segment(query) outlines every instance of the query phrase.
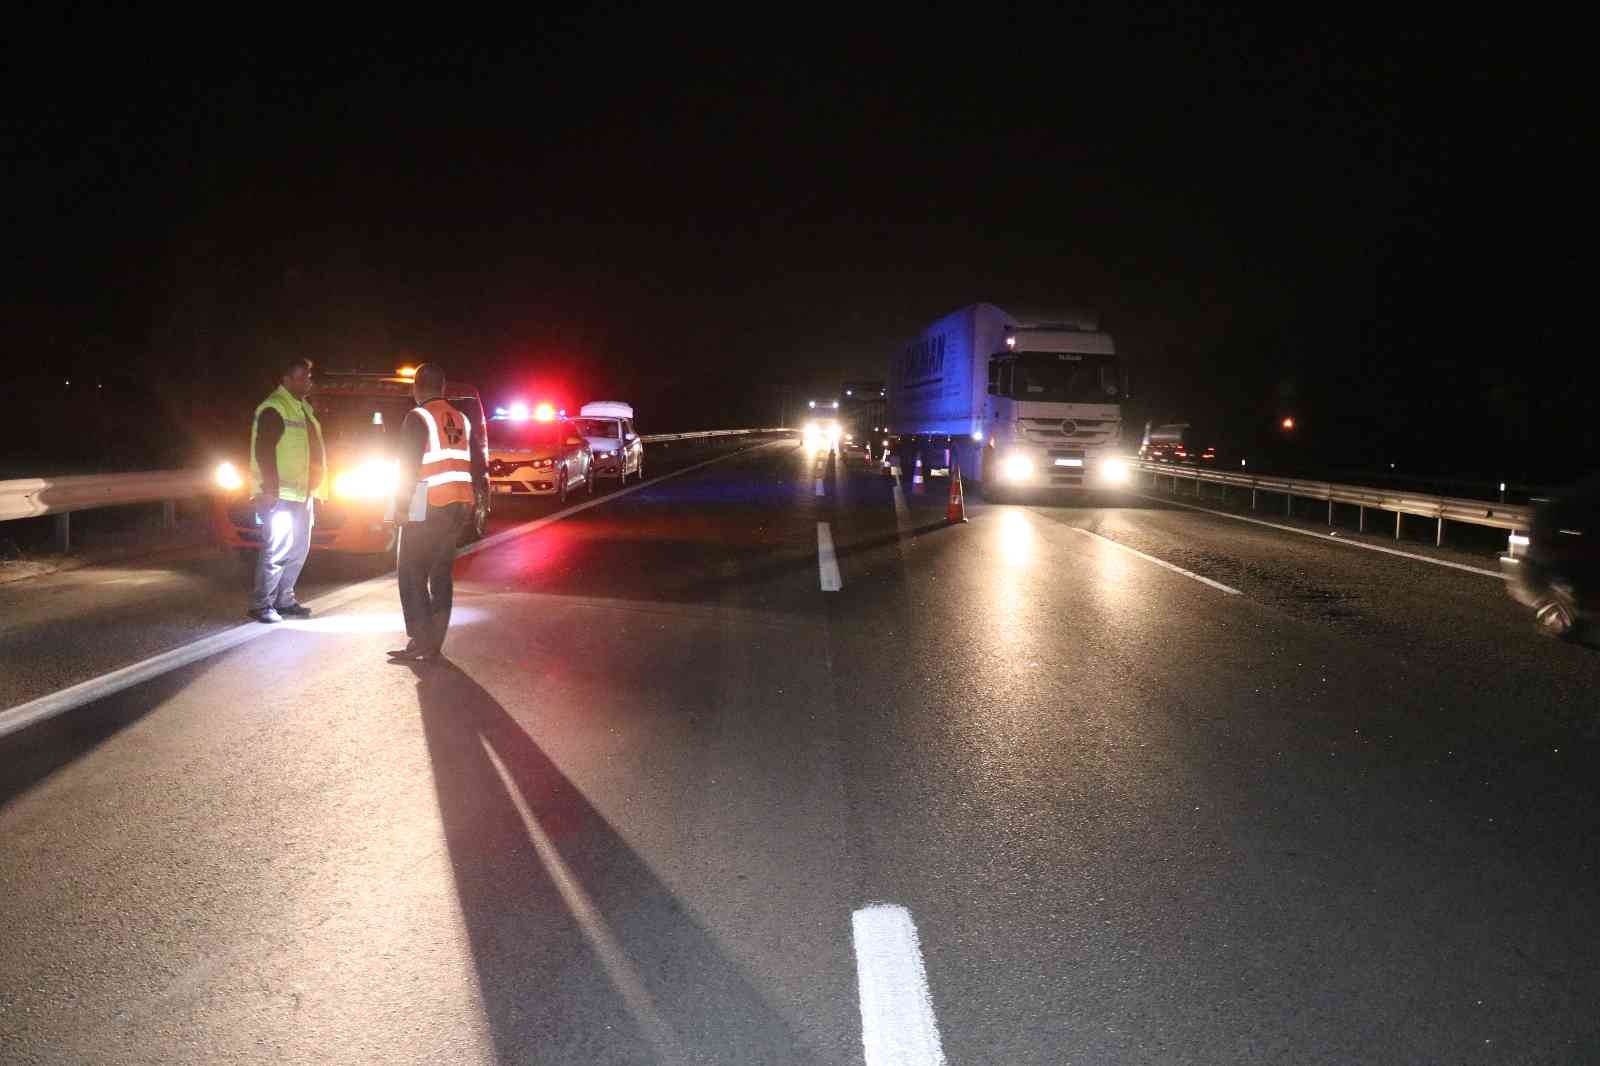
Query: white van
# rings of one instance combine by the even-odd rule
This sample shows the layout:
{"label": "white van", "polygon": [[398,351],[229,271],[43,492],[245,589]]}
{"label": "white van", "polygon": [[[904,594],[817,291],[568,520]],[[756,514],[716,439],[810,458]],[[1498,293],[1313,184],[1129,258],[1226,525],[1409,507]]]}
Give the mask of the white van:
{"label": "white van", "polygon": [[593,472],[596,477],[614,477],[624,485],[630,476],[643,479],[643,442],[633,425],[634,413],[630,404],[617,401],[597,401],[583,405],[574,422],[591,447],[594,461]]}

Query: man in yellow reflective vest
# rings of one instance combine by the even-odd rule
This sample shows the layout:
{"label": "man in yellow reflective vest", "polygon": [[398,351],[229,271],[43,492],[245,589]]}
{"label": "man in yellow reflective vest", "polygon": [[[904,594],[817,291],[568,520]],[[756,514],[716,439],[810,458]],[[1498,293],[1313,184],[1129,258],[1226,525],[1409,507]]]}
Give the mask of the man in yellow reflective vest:
{"label": "man in yellow reflective vest", "polygon": [[[446,377],[440,365],[428,363],[417,368],[413,381],[413,398],[417,406],[408,413],[400,429],[399,482],[402,497],[396,501],[396,521],[404,522],[399,535],[397,578],[408,639],[406,647],[388,653],[394,662],[430,659],[440,654],[450,619],[453,597],[453,565],[460,534],[473,508],[476,493],[487,493],[485,429],[445,399]],[[425,518],[415,521],[409,511],[416,493],[426,496]]]}
{"label": "man in yellow reflective vest", "polygon": [[256,409],[253,421],[250,464],[252,501],[259,521],[262,541],[248,615],[261,623],[278,623],[286,617],[305,618],[312,612],[296,600],[295,586],[309,552],[315,501],[327,499],[327,465],[322,430],[307,396],[311,388],[313,363],[308,359],[296,358],[284,366],[279,385]]}

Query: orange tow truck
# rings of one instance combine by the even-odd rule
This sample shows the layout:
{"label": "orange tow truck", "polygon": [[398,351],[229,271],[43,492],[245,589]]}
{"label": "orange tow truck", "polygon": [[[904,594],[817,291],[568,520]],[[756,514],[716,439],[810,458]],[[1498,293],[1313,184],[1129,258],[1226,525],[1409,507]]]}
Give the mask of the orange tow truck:
{"label": "orange tow truck", "polygon": [[[317,375],[309,397],[323,429],[330,475],[330,499],[316,507],[311,550],[380,555],[394,551],[397,527],[383,521],[385,510],[397,487],[398,461],[395,452],[402,420],[415,405],[412,398],[413,367],[404,367],[392,374],[326,372]],[[213,477],[220,491],[212,495],[211,526],[218,543],[247,557],[259,549],[262,536],[249,494],[249,456],[243,453],[240,460],[220,463]],[[471,419],[489,429],[477,388],[451,381],[446,398]],[[486,491],[478,494],[473,516],[462,533],[466,540],[476,540],[486,533],[491,501]]]}

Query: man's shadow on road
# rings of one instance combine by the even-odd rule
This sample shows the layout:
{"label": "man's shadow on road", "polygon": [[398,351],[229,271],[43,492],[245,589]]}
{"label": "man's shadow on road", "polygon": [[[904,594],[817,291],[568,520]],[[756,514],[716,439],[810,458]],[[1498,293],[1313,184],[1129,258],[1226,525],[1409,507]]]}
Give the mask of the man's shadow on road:
{"label": "man's shadow on road", "polygon": [[448,659],[412,664],[444,830],[487,1019],[500,1061],[601,1062],[813,1063],[829,1061],[802,1041],[615,830],[494,697]]}

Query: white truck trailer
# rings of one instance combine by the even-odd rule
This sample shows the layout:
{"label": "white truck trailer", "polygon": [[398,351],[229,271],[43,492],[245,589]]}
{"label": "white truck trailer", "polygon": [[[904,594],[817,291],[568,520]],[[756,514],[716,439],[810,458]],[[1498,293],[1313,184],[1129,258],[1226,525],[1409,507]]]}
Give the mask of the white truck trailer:
{"label": "white truck trailer", "polygon": [[1017,316],[991,304],[979,303],[951,313],[927,327],[889,361],[887,415],[892,450],[907,464],[922,454],[925,467],[941,466],[946,448],[966,478],[980,482],[985,495],[992,498],[1014,491],[1116,488],[1127,482],[1130,469],[1122,448],[1122,407],[1127,379],[1111,337],[1084,315]]}

